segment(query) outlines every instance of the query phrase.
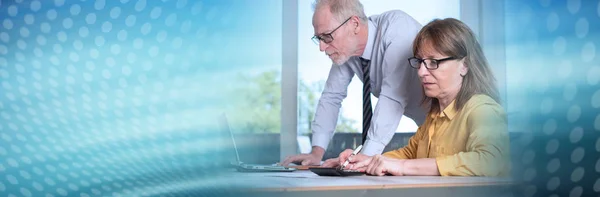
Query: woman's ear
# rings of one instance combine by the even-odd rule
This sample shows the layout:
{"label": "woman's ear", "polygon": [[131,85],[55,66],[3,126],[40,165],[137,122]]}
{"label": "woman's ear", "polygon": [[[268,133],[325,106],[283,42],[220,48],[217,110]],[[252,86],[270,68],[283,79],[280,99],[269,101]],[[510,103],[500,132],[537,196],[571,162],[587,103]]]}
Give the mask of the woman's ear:
{"label": "woman's ear", "polygon": [[468,72],[468,65],[463,61],[465,60],[461,61],[460,76],[465,77]]}

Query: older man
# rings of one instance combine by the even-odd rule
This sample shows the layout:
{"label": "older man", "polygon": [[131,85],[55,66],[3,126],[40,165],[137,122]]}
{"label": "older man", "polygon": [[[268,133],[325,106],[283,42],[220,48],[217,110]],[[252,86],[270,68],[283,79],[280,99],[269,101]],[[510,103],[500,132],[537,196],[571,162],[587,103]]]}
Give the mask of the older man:
{"label": "older man", "polygon": [[[319,165],[334,133],[341,104],[347,93],[347,88],[355,73],[363,83],[363,147],[361,154],[369,156],[381,153],[393,136],[403,115],[411,118],[419,125],[424,121],[426,109],[421,106],[422,98],[422,88],[416,71],[409,66],[408,58],[412,56],[412,43],[416,35],[422,26],[410,16],[399,10],[390,11],[368,17],[365,16],[362,4],[357,0],[317,0],[313,5],[314,12],[312,21],[315,33],[313,40],[320,48],[333,62],[330,72],[316,110],[315,118],[312,124],[312,151],[308,154],[301,154],[287,157],[281,164],[286,165],[293,163],[304,165]],[[373,112],[370,97],[371,93],[379,100]],[[339,164],[333,159],[325,162],[324,166],[331,166]]]}

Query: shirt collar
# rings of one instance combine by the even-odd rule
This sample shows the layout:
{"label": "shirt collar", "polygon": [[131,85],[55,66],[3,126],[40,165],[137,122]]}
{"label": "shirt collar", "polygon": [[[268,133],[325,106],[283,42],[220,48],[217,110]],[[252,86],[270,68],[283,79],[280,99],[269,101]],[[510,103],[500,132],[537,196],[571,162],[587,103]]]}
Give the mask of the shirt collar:
{"label": "shirt collar", "polygon": [[453,118],[456,114],[457,113],[455,107],[455,100],[453,100],[439,115],[439,117],[446,117],[450,120],[454,119]]}
{"label": "shirt collar", "polygon": [[372,21],[368,20],[368,38],[363,54],[360,56],[364,59],[370,60],[371,58],[372,50],[375,37],[375,32],[376,28]]}

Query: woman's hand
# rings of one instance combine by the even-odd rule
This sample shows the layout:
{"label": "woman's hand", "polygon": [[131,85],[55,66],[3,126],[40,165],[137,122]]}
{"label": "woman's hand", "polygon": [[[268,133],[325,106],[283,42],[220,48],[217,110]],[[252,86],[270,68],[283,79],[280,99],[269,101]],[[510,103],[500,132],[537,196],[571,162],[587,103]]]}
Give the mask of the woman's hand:
{"label": "woman's hand", "polygon": [[[343,165],[347,160],[349,163],[350,164],[354,164],[356,163],[367,159],[370,158],[370,157],[360,153],[355,155],[353,155],[351,154],[355,151],[351,149],[347,149],[341,153],[340,154],[338,158],[337,157],[339,165]],[[348,165],[344,168],[348,169]]]}
{"label": "woman's hand", "polygon": [[403,169],[405,160],[394,159],[382,156],[383,155],[377,155],[348,166],[349,169],[364,171],[368,174],[379,176],[383,176],[389,174],[396,176],[403,176],[404,174]]}

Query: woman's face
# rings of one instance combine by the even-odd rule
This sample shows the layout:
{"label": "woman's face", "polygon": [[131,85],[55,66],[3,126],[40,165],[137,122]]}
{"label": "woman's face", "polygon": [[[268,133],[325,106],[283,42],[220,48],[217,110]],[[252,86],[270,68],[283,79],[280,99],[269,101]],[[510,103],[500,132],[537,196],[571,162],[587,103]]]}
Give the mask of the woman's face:
{"label": "woman's face", "polygon": [[[439,99],[440,100],[444,100],[453,101],[460,90],[463,78],[467,73],[468,69],[464,62],[464,58],[441,61],[435,61],[442,59],[449,58],[450,56],[440,54],[431,43],[426,41],[421,44],[420,50],[416,56],[418,58],[425,60],[418,69],[418,74],[421,80],[426,96]],[[424,65],[427,64],[429,68],[437,62],[438,66],[437,69],[429,69]]]}

